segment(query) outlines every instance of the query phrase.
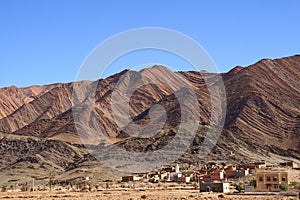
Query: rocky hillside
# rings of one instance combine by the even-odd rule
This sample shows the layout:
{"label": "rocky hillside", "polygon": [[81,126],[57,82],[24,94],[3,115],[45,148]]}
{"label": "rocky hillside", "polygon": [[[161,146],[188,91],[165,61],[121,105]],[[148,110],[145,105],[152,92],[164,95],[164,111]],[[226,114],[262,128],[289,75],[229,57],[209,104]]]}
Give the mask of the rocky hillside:
{"label": "rocky hillside", "polygon": [[0,164],[0,171],[1,177],[0,182],[0,186],[20,184],[27,182],[31,183],[34,178],[36,185],[48,185],[50,177],[53,177],[54,181],[61,184],[70,183],[74,184],[79,183],[85,176],[93,177],[92,182],[95,183],[99,180],[108,180],[120,178],[124,173],[112,169],[104,165],[98,161],[86,151],[86,149],[79,145],[73,145],[58,140],[40,139],[34,137],[10,135],[4,135],[0,133],[0,153],[1,157]]}
{"label": "rocky hillside", "polygon": [[59,87],[63,84],[52,84],[54,85],[40,86],[33,86],[26,88],[18,88],[14,86],[10,87],[2,88],[0,90],[0,119],[4,118],[11,114],[22,106],[22,105],[27,104],[36,99],[45,93],[56,87]]}
{"label": "rocky hillside", "polygon": [[[278,162],[283,159],[300,159],[300,139],[299,135],[300,113],[299,105],[300,101],[300,56],[294,56],[286,58],[272,60],[268,59],[262,60],[246,68],[236,67],[227,73],[222,74],[226,90],[227,106],[227,113],[224,128],[217,144],[206,160],[241,162],[260,160],[266,160],[270,162]],[[147,149],[160,149],[161,143],[157,142],[158,138],[153,141],[152,140],[138,139],[134,138],[122,142],[121,145],[127,150],[135,151],[137,148],[144,152]],[[199,126],[200,128],[192,145],[188,151],[181,159],[186,162],[198,160],[198,152],[205,135],[204,126]],[[195,72],[181,72],[198,90],[195,91],[202,97],[201,91],[205,93],[205,84],[203,81],[203,76],[210,76],[208,80],[213,79],[214,74],[202,74]],[[202,108],[200,105],[201,116],[207,116],[201,119],[202,123],[206,124],[209,116],[204,114],[210,112],[209,98],[198,98],[199,102],[207,102]],[[173,139],[166,134],[161,144],[168,140]],[[175,122],[177,118],[170,114],[171,120],[169,121]],[[171,133],[174,129],[163,129],[164,132]],[[172,106],[172,110],[176,110],[176,106]],[[172,128],[176,127],[176,124],[172,124]],[[145,148],[138,148],[142,146]]]}
{"label": "rocky hillside", "polygon": [[[180,100],[188,105],[186,112],[190,113],[197,110],[200,115],[191,119],[197,127],[197,134],[192,142],[187,144],[188,150],[179,160],[183,162],[199,162],[198,155],[206,135],[206,131],[213,126],[211,119],[221,116],[222,112],[212,112],[211,93],[208,86],[213,87],[218,85],[220,80],[215,79],[220,75],[204,72],[178,72],[174,73],[162,66],[155,66],[138,72],[126,70],[105,79],[93,82],[85,81],[81,82],[21,88],[12,87],[0,89],[0,132],[5,133],[1,137],[0,153],[3,157],[0,168],[2,172],[28,165],[28,163],[39,163],[33,167],[50,165],[58,173],[62,174],[80,158],[88,155],[82,152],[84,148],[78,148],[83,142],[95,145],[95,150],[99,144],[116,145],[130,152],[141,152],[154,151],[160,149],[174,138],[179,129],[184,108],[180,106]],[[221,74],[226,91],[226,115],[224,127],[216,145],[204,160],[215,160],[229,162],[253,161],[262,159],[277,162],[287,159],[300,160],[300,55],[273,60],[264,59],[248,67],[236,67],[227,73]],[[198,101],[197,107],[189,100],[194,98]],[[160,109],[164,110],[163,115]],[[45,171],[49,170],[46,166]],[[68,157],[64,158],[67,153]]]}

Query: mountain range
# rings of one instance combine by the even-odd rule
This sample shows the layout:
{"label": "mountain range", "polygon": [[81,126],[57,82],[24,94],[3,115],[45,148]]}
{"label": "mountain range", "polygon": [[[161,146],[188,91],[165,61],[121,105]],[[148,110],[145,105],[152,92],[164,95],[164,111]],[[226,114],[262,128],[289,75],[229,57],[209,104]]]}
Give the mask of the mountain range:
{"label": "mountain range", "polygon": [[[276,163],[286,160],[300,161],[300,55],[276,59],[263,59],[254,64],[247,67],[238,66],[226,73],[219,74],[202,71],[173,72],[164,66],[155,66],[139,71],[125,70],[106,78],[95,81],[84,81],[18,88],[14,86],[0,89],[0,153],[2,158],[0,162],[0,172],[3,184],[11,179],[18,180],[26,174],[33,174],[34,178],[41,181],[46,180],[50,172],[55,174],[62,180],[72,180],[98,169],[98,179],[106,179],[111,176],[117,176],[123,173],[115,171],[102,164],[91,151],[95,151],[101,146],[116,146],[128,152],[150,152],[162,149],[176,137],[185,118],[183,112],[187,113],[190,124],[189,128],[196,127],[194,136],[189,143],[184,143],[186,151],[174,162],[200,163],[213,161],[217,162],[236,163],[265,160],[272,163]],[[224,118],[216,143],[206,157],[198,158],[208,130],[215,126],[213,118],[219,119]],[[211,88],[224,86],[221,101],[214,99]],[[213,100],[219,105],[226,106],[225,110],[214,110]],[[193,98],[197,100],[197,106],[191,102]],[[183,89],[186,85],[191,89]],[[189,108],[184,111],[185,104]],[[110,172],[104,174],[103,169]],[[128,116],[123,115],[128,112]]]}

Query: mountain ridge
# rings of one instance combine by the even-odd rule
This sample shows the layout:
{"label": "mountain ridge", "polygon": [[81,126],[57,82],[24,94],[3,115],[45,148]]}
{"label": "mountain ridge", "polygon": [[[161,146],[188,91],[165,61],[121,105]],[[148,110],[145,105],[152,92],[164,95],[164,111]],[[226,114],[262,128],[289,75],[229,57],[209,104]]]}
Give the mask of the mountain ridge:
{"label": "mountain ridge", "polygon": [[[85,142],[90,141],[90,145],[115,145],[128,151],[141,152],[154,151],[164,147],[176,134],[181,121],[182,111],[178,96],[183,85],[189,87],[196,98],[198,103],[198,107],[189,106],[200,113],[200,117],[196,119],[198,130],[191,144],[186,144],[187,150],[182,157],[178,158],[180,162],[199,162],[198,153],[205,138],[207,130],[211,127],[210,120],[212,116],[212,105],[209,87],[214,86],[220,83],[216,76],[221,76],[225,87],[227,109],[224,127],[217,142],[204,161],[211,160],[233,162],[244,162],[263,159],[272,162],[279,162],[283,160],[300,160],[300,89],[300,55],[296,55],[279,59],[263,59],[247,67],[238,66],[226,73],[217,74],[205,72],[205,73],[191,71],[185,72],[172,72],[168,68],[161,66],[145,69],[139,72],[126,70],[94,82],[88,81],[32,87],[21,89],[14,87],[0,89],[0,96],[4,98],[0,102],[0,132],[17,137],[12,141],[18,142],[17,136],[33,137],[37,140],[54,140],[59,142],[55,144],[69,144],[64,148],[77,148]],[[156,104],[166,111],[166,123],[160,125],[163,115],[150,109]],[[7,171],[14,161],[9,159],[3,161],[0,167]],[[28,156],[38,162],[42,161],[30,152],[21,152],[18,156]],[[115,105],[119,102],[128,101],[129,108]],[[67,166],[61,165],[57,173],[63,173]],[[144,133],[149,136],[148,140],[136,133]],[[115,115],[113,105],[117,109],[120,115]],[[28,162],[28,160],[16,159],[21,163]],[[123,113],[127,113],[128,109],[129,121]],[[5,154],[9,152],[2,149],[0,153]],[[90,112],[89,103],[91,103],[93,112]],[[80,135],[88,130],[87,136]],[[74,163],[74,157],[67,163]],[[155,118],[151,119],[151,111]],[[8,145],[8,149],[16,147]],[[80,88],[74,92],[75,87]],[[215,116],[222,113],[214,113]],[[120,124],[115,120],[119,119]],[[152,123],[152,127],[147,127]]]}

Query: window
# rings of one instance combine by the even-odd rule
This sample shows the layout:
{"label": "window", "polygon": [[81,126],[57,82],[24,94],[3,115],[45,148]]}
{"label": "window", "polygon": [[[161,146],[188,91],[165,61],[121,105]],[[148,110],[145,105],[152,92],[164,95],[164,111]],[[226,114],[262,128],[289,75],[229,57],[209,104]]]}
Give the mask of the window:
{"label": "window", "polygon": [[277,181],[277,176],[274,176],[273,179],[273,181]]}
{"label": "window", "polygon": [[259,181],[263,181],[263,177],[261,176],[259,176]]}
{"label": "window", "polygon": [[269,176],[267,176],[267,181],[271,181],[271,177]]}
{"label": "window", "polygon": [[286,177],[284,175],[282,178],[282,181],[286,181]]}
{"label": "window", "polygon": [[275,190],[277,187],[277,185],[274,185]]}

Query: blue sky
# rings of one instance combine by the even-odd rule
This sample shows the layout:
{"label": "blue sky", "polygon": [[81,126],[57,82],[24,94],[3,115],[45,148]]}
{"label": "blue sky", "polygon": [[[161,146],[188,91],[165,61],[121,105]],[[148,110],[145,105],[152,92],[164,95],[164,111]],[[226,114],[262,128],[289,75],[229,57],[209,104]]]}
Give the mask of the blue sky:
{"label": "blue sky", "polygon": [[[300,18],[300,1],[296,0],[281,1],[277,0],[225,1],[191,1],[159,1],[153,0],[133,1],[52,0],[0,0],[0,25],[1,29],[0,46],[0,87],[15,85],[20,87],[58,82],[67,82],[75,80],[81,64],[91,51],[102,41],[120,32],[130,29],[145,27],[161,27],[175,30],[187,35],[202,45],[214,61],[221,72],[227,71],[237,65],[247,66],[263,58],[277,58],[291,55],[299,54],[300,34],[300,28],[299,24]],[[115,67],[111,70],[117,72],[124,68],[129,68],[136,64],[143,63],[149,63],[149,58],[154,63],[159,61],[157,55],[152,57],[148,53],[147,59],[143,60],[140,55],[130,57],[130,59],[123,59],[124,63],[119,63],[120,67]],[[175,60],[165,60],[166,64],[172,65],[187,71],[189,67]]]}

